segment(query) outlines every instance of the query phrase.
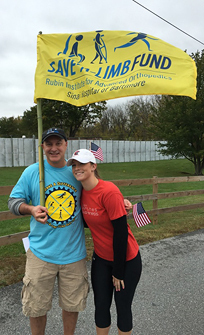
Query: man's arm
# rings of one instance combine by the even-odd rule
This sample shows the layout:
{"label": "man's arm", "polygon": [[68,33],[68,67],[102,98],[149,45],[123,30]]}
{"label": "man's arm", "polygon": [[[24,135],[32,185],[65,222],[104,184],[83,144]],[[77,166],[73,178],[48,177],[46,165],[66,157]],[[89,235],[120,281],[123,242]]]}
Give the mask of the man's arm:
{"label": "man's arm", "polygon": [[43,224],[45,224],[46,223],[48,218],[47,216],[48,212],[47,208],[39,205],[37,206],[29,205],[25,203],[25,199],[21,198],[14,198],[10,197],[8,201],[8,205],[9,209],[13,214],[18,215],[32,215],[35,219],[37,221]]}
{"label": "man's arm", "polygon": [[23,198],[17,198],[9,197],[8,202],[8,207],[11,212],[15,215],[21,215],[20,211],[19,213],[19,208],[21,204],[25,202],[25,199]]}

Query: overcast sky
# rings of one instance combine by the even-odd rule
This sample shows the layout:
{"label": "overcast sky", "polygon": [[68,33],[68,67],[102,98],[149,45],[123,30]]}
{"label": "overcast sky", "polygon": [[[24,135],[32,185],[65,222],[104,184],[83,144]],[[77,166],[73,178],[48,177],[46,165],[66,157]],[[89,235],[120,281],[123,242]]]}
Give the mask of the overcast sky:
{"label": "overcast sky", "polygon": [[[45,34],[58,33],[74,33],[90,31],[94,31],[99,29],[108,30],[123,30],[147,33],[148,34],[163,40],[183,50],[187,50],[188,54],[194,53],[198,50],[204,49],[204,44],[200,43],[176,29],[140,6],[132,0],[76,0],[72,1],[68,0],[0,0],[0,42],[0,117],[22,116],[25,111],[30,109],[30,107],[35,105],[33,100],[34,92],[34,78],[37,59],[37,53],[36,49],[38,32],[41,31]],[[203,43],[204,43],[204,5],[203,0],[173,0],[169,1],[159,0],[139,0],[138,2],[147,8]],[[115,99],[111,104],[119,104],[125,101],[123,99]]]}

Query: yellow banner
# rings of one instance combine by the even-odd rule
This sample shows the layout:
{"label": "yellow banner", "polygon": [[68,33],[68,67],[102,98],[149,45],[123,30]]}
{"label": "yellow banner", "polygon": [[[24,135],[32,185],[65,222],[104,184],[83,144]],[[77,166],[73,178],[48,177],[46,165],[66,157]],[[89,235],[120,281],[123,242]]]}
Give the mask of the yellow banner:
{"label": "yellow banner", "polygon": [[81,106],[92,103],[105,100],[128,96],[147,95],[154,95],[159,94],[188,96],[196,100],[196,79],[197,73],[195,63],[191,57],[183,51],[155,37],[142,33],[127,31],[108,31],[98,30],[98,31],[70,34],[39,34],[37,37],[37,65],[35,77],[35,89],[34,100],[36,103],[38,98],[43,98],[64,101],[77,106]]}

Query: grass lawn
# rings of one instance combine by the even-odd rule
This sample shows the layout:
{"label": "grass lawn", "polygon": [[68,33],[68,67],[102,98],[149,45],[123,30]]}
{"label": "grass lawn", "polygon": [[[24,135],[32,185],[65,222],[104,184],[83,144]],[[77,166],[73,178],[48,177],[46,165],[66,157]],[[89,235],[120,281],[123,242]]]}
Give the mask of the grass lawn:
{"label": "grass lawn", "polygon": [[[103,179],[107,180],[148,178],[152,178],[153,176],[162,177],[177,177],[195,174],[193,164],[186,160],[181,159],[179,160],[169,160],[145,162],[117,163],[98,164],[99,173]],[[204,228],[204,222],[203,209],[198,209],[181,212],[158,215],[158,225],[150,224],[141,228],[137,228],[132,218],[128,222],[135,237],[140,245],[165,238],[174,236],[199,229]],[[21,242],[6,246],[0,247],[0,286],[10,285],[21,280],[24,274],[25,258],[25,254],[22,243]],[[27,230],[29,230],[29,218],[20,217],[19,219],[0,222],[0,236],[11,234]],[[187,183],[164,184],[159,185],[159,192],[171,192],[175,191],[203,189],[204,182],[185,182]],[[0,186],[9,185],[14,185],[25,167],[19,167],[17,168],[0,168]],[[197,196],[159,200],[158,205],[159,208],[176,206],[178,205],[203,202],[204,195]],[[152,194],[152,185],[145,185],[143,186],[129,186],[120,188],[124,196],[144,194]],[[87,258],[90,259],[93,249],[92,239],[89,230],[85,229],[87,253]],[[0,196],[0,211],[7,211],[7,202],[8,196]],[[146,201],[142,203],[146,210],[152,208],[152,201]]]}

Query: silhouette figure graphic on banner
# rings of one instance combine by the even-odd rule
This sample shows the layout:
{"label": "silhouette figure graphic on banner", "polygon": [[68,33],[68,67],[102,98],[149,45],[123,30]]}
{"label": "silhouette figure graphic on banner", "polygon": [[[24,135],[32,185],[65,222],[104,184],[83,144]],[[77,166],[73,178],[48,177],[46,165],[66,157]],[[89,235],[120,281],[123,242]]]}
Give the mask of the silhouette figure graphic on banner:
{"label": "silhouette figure graphic on banner", "polygon": [[133,32],[126,35],[137,34],[138,34],[137,36],[132,39],[127,43],[120,46],[114,48],[114,52],[117,49],[121,48],[125,48],[129,47],[133,45],[140,40],[144,42],[147,46],[148,47],[148,51],[153,51],[150,48],[150,44],[148,40],[147,41],[147,37],[148,39],[157,40],[157,39],[149,37],[148,35],[144,33],[139,33]]}
{"label": "silhouette figure graphic on banner", "polygon": [[[75,37],[76,41],[73,45],[70,53],[68,57],[72,58],[75,57],[78,59],[77,64],[79,64],[85,60],[85,56],[80,53],[78,53],[78,42],[79,42],[83,39],[83,35],[79,35]],[[70,40],[72,36],[73,35],[70,35],[67,40],[63,52],[59,52],[58,55],[62,54],[67,54],[69,48]]]}
{"label": "silhouette figure graphic on banner", "polygon": [[99,57],[100,58],[99,63],[99,64],[103,64],[102,63],[103,58],[107,64],[107,49],[104,41],[102,37],[105,36],[100,34],[103,30],[99,30],[97,31],[96,32],[96,36],[94,40],[95,42],[95,47],[96,53],[95,58],[90,62],[93,64],[95,60]]}

